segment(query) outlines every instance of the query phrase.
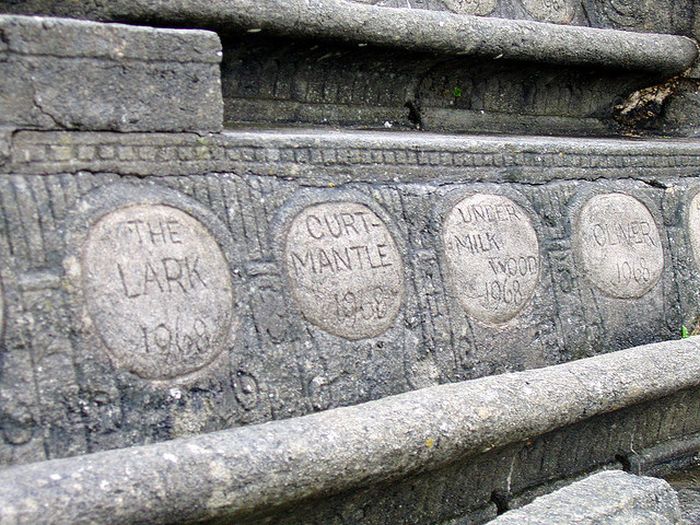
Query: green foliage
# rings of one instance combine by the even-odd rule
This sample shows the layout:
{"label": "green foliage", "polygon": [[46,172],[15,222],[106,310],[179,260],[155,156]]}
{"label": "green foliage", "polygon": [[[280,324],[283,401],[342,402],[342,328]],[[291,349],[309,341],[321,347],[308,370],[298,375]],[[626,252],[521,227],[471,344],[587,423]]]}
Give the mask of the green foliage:
{"label": "green foliage", "polygon": [[453,94],[455,98],[458,98],[462,96],[462,89],[459,87],[455,87],[453,90]]}
{"label": "green foliage", "polygon": [[682,339],[686,339],[690,337],[690,334],[688,329],[684,324],[681,328],[681,337]]}

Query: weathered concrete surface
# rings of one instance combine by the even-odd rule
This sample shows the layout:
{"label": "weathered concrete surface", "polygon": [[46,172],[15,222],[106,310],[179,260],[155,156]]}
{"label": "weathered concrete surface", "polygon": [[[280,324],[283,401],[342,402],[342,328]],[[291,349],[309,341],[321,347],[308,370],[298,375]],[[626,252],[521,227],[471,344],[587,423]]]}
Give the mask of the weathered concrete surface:
{"label": "weathered concrete surface", "polygon": [[[700,151],[694,142],[443,136],[414,133],[286,131],[230,132],[221,135],[18,132],[11,134],[9,176],[0,177],[0,197],[5,215],[0,225],[0,255],[5,327],[0,393],[5,432],[0,447],[0,462],[10,465],[148,443],[360,403],[432,385],[533,368],[677,337],[684,322],[690,328],[700,309],[700,274],[690,238],[695,228],[688,219],[696,193]],[[610,248],[608,261],[620,263],[620,275],[633,288],[647,273],[631,272],[635,257],[655,228],[663,249],[663,273],[641,297],[618,297],[588,275],[581,257],[600,248],[594,234],[589,248],[576,248],[577,217],[597,195],[625,195],[644,216],[642,222],[632,208],[585,226]],[[525,244],[512,243],[502,230],[503,219],[517,217]],[[483,299],[481,308],[464,299],[468,284]],[[386,285],[396,286],[396,294],[369,294]],[[209,303],[216,305],[208,319],[198,317]],[[196,315],[184,322],[175,312],[183,309]],[[315,293],[331,303],[318,309]],[[136,346],[126,353],[124,340]]]}
{"label": "weathered concrete surface", "polygon": [[535,60],[561,64],[597,65],[662,72],[669,74],[678,73],[687,68],[697,55],[697,48],[690,39],[666,35],[648,35],[519,21],[474,17],[442,12],[384,9],[360,3],[350,4],[344,0],[326,0],[310,3],[301,0],[267,1],[248,0],[184,1],[158,0],[121,0],[112,2],[80,6],[71,1],[3,2],[0,6],[5,10],[66,16],[86,17],[106,21],[157,21],[161,23],[186,23],[226,29],[259,30],[302,37],[338,38],[347,41],[458,55],[472,54],[492,58]]}
{"label": "weathered concrete surface", "polygon": [[[26,2],[0,2],[0,11],[30,14],[39,13],[133,23],[212,28],[225,38],[223,85],[226,123],[294,123],[463,132],[595,135],[658,133],[695,136],[697,132],[693,118],[698,106],[693,81],[676,76],[687,75],[697,56],[697,45],[689,38],[672,34],[653,34],[582,27],[577,24],[688,34],[691,6],[647,1],[631,12],[628,4],[592,1],[584,8],[562,1],[556,3],[527,0],[521,5],[498,6],[493,13],[506,18],[484,18],[438,10],[396,9],[341,0],[326,0],[314,3],[246,0],[197,1],[125,0],[101,3],[83,3],[41,0]],[[178,101],[187,97],[174,86],[158,89],[172,100],[171,107],[182,109],[187,125],[176,125],[174,129],[211,130],[220,129],[218,93],[206,93],[206,82],[193,87],[187,83],[211,76],[206,64],[200,64],[201,73],[185,72],[174,62],[148,63],[149,74],[138,76],[137,68],[122,68],[126,93],[92,86],[93,94],[85,85],[120,83],[99,68],[80,85],[70,68],[57,69],[50,63],[41,66],[50,77],[64,74],[69,92],[125,103],[119,110],[139,113],[144,125],[116,126],[110,119],[106,129],[129,129],[168,130],[169,113],[138,111],[150,91],[129,93],[129,82],[140,82],[148,88],[168,66],[184,78],[182,82],[200,102],[182,108]],[[672,89],[660,104],[640,109],[644,122],[614,112],[619,102],[668,81],[684,88]],[[47,120],[71,99],[57,94],[37,98],[34,120]],[[460,12],[488,12],[487,4],[455,2],[451,8]],[[96,125],[93,119],[72,128],[87,129]],[[85,106],[106,110],[100,103]],[[316,39],[317,45],[307,46],[308,39]]]}
{"label": "weathered concrete surface", "polygon": [[559,428],[700,386],[700,340],[694,339],[632,349],[542,370],[491,377],[464,383],[431,388],[354,407],[338,409],[306,417],[147,446],[10,468],[0,472],[0,523],[35,523],[38,519],[53,524],[109,521],[115,524],[140,522],[159,523],[186,522],[219,517],[237,521],[257,511],[269,511],[315,495],[327,495],[372,483],[441,468],[461,458],[536,437]]}
{"label": "weathered concrete surface", "polygon": [[682,508],[684,518],[688,524],[694,524],[700,522],[700,467],[700,460],[697,456],[698,449],[696,447],[695,452],[696,456],[693,463],[671,472],[666,472],[665,478],[677,492]]}
{"label": "weathered concrete surface", "polygon": [[639,477],[619,471],[606,471],[574,483],[549,495],[543,496],[523,508],[507,512],[491,522],[494,525],[541,525],[564,524],[597,525],[683,525],[678,497],[668,483],[660,479]]}
{"label": "weathered concrete surface", "polygon": [[222,126],[222,105],[219,66],[221,59],[221,45],[215,33],[201,31],[167,30],[57,19],[22,17],[0,15],[0,126],[36,129],[77,129],[122,131],[219,131]]}
{"label": "weathered concrete surface", "polygon": [[694,177],[700,167],[700,148],[697,141],[682,139],[571,138],[515,135],[506,137],[408,132],[278,128],[232,130],[204,136],[192,134],[138,133],[129,134],[76,132],[70,133],[19,131],[7,135],[8,162],[0,166],[3,172],[30,175],[72,173],[86,171],[142,176],[186,175],[227,172],[243,175],[277,176],[294,179],[310,178],[317,181],[316,186],[337,185],[354,181],[369,182],[427,183],[436,178],[446,182],[464,181],[539,184],[561,180],[594,181],[600,179],[636,179],[663,186],[662,177]]}
{"label": "weathered concrete surface", "polygon": [[[575,0],[419,0],[354,0],[354,4],[372,4],[377,7],[442,11],[460,14],[508,18],[628,30],[633,31],[690,34],[697,30],[698,22],[692,0],[680,0],[673,2],[658,0],[645,0],[634,2],[620,2],[613,0],[587,0],[583,2]],[[34,13],[51,14],[70,17],[101,17],[108,21],[112,17],[132,17],[132,21],[152,12],[145,9],[147,4],[141,1],[131,2],[122,0],[114,6],[82,2],[77,3],[66,0],[26,0],[22,2],[4,0],[0,5],[4,9],[25,14]],[[194,19],[211,13],[205,9],[205,2],[169,2],[173,7],[173,12],[186,12],[191,7]],[[231,11],[227,16],[233,16],[240,3],[223,1],[216,4],[220,12]],[[266,4],[271,8],[282,3],[273,1]]]}

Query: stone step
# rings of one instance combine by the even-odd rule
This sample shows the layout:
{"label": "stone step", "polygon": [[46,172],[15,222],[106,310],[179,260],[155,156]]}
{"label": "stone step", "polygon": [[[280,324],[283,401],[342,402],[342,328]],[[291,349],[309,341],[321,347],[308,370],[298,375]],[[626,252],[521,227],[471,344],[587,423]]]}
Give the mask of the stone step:
{"label": "stone step", "polygon": [[[515,494],[616,464],[622,455],[634,455],[655,444],[700,431],[700,338],[641,347],[553,367],[430,388],[353,407],[341,408],[300,418],[198,436],[157,444],[9,468],[0,472],[0,524],[147,523],[222,522],[284,524],[331,523],[338,514],[367,525],[403,522],[421,524],[470,522],[482,523],[496,514],[496,501],[505,509]],[[535,509],[577,488],[591,486],[585,481],[535,503]],[[683,406],[687,413],[669,418],[669,408]],[[595,510],[614,504],[606,497]],[[619,478],[623,475],[607,473],[597,479]],[[633,487],[620,479],[619,489]],[[631,499],[622,494],[620,503]]]}
{"label": "stone step", "polygon": [[0,273],[3,289],[4,349],[0,383],[6,440],[0,444],[0,462],[14,464],[128,446],[351,405],[427,386],[509,371],[540,367],[678,336],[684,323],[692,333],[700,305],[697,166],[700,150],[696,142],[445,136],[415,133],[292,130],[230,132],[214,135],[18,131],[7,135],[8,162],[0,171]]}
{"label": "stone step", "polygon": [[661,0],[644,0],[632,3],[581,2],[577,0],[474,0],[467,1],[449,0],[351,0],[346,3],[318,1],[308,5],[298,1],[266,0],[254,3],[246,0],[114,0],[110,2],[76,2],[69,0],[0,0],[0,9],[20,14],[38,14],[112,21],[129,20],[133,22],[158,20],[173,23],[196,23],[224,27],[233,25],[263,11],[267,18],[284,19],[279,23],[288,24],[297,20],[289,17],[304,9],[323,13],[328,9],[348,11],[372,8],[372,13],[391,12],[395,18],[410,9],[419,11],[413,16],[425,16],[425,10],[436,11],[441,14],[473,15],[632,31],[693,35],[697,30],[698,20],[691,0],[668,2]]}
{"label": "stone step", "polygon": [[267,32],[313,38],[333,38],[351,42],[452,55],[478,55],[490,58],[500,55],[505,59],[532,60],[565,64],[602,65],[668,73],[680,73],[692,63],[698,50],[691,40],[676,36],[655,34],[651,35],[556,24],[497,18],[467,16],[450,12],[387,8],[344,0],[326,0],[310,3],[303,0],[189,0],[185,1],[157,0],[118,0],[102,3],[77,4],[71,0],[37,0],[27,2],[1,1],[0,7],[3,11],[94,19],[104,21],[129,21],[139,23],[186,24],[229,31]]}
{"label": "stone step", "polygon": [[216,33],[197,30],[169,30],[59,19],[0,15],[0,126],[24,129],[104,130],[121,132],[182,131],[212,132],[221,130],[223,109],[220,77],[221,45]]}
{"label": "stone step", "polygon": [[549,525],[556,524],[611,525],[629,524],[642,525],[684,525],[678,496],[668,483],[659,479],[635,476],[619,471],[606,471],[589,477],[536,500],[532,503],[520,509],[509,511],[491,522],[491,525]]}
{"label": "stone step", "polygon": [[[223,87],[226,123],[310,123],[318,125],[415,128],[442,131],[547,134],[608,135],[653,130],[679,134],[694,134],[695,127],[687,115],[700,106],[691,93],[693,87],[674,77],[689,70],[697,56],[697,44],[685,36],[633,32],[411,9],[392,9],[343,0],[316,2],[294,1],[221,0],[205,2],[177,2],[154,0],[121,0],[107,3],[78,5],[74,2],[0,2],[0,9],[14,11],[175,26],[192,25],[214,29],[224,35]],[[689,109],[659,112],[659,105],[676,93]],[[653,87],[673,77],[671,84]],[[654,87],[651,93],[633,94]]]}

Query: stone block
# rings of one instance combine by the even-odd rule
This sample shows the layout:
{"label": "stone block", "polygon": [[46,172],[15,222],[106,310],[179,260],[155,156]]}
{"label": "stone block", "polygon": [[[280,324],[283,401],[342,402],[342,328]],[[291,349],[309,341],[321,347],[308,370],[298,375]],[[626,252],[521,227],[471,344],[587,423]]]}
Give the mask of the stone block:
{"label": "stone block", "polygon": [[58,19],[0,15],[0,126],[28,129],[55,129],[129,131],[219,131],[222,126],[222,106],[219,67],[221,48],[217,34],[203,31],[168,30]]}
{"label": "stone block", "polygon": [[574,483],[551,494],[538,498],[532,503],[520,509],[509,511],[489,523],[493,525],[550,525],[554,524],[607,525],[679,525],[683,524],[678,496],[668,483],[659,479],[639,477],[619,471],[605,471]]}

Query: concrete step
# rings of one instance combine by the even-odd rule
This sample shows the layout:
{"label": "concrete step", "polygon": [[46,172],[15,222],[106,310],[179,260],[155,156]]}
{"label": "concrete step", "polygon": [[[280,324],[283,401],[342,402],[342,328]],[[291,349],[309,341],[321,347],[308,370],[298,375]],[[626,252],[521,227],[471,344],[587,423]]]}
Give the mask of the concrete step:
{"label": "concrete step", "polygon": [[61,19],[0,15],[0,126],[24,129],[57,129],[129,132],[138,131],[174,132],[179,131],[214,132],[222,129],[222,107],[220,72],[221,44],[215,32],[159,29]]}
{"label": "concrete step", "polygon": [[[675,134],[695,134],[692,116],[700,106],[692,92],[697,45],[688,37],[670,34],[653,34],[412,9],[392,9],[343,0],[327,0],[323,2],[230,0],[209,2],[176,2],[152,0],[125,0],[79,6],[74,2],[0,3],[0,8],[14,12],[55,14],[112,21],[171,26],[198,26],[216,30],[224,36],[223,87],[226,123],[298,123],[380,128],[384,126],[453,132],[605,135],[654,131]],[[660,112],[674,100],[679,100],[682,108]],[[211,120],[219,115],[213,107]]]}
{"label": "concrete step", "polygon": [[[341,408],[300,418],[208,434],[157,444],[9,468],[0,472],[0,523],[17,524],[150,523],[154,524],[207,522],[289,524],[333,523],[338,515],[367,525],[391,523],[481,523],[496,516],[497,505],[504,511],[517,494],[603,468],[620,467],[620,461],[653,445],[700,431],[700,338],[646,346],[548,368],[429,388],[353,407]],[[606,473],[593,479],[618,479],[618,495],[587,497],[585,518],[601,517],[600,510],[677,510],[677,500],[665,483],[642,480],[643,491],[628,475]],[[536,502],[535,509],[579,487],[593,490],[590,479]],[[684,406],[688,415],[669,419],[669,408]],[[656,498],[646,498],[649,489],[668,499],[666,507]],[[550,513],[563,506],[545,505]],[[505,515],[499,519],[505,523],[514,522]]]}
{"label": "concrete step", "polygon": [[5,348],[0,382],[8,439],[0,445],[2,464],[13,464],[159,441],[203,431],[297,416],[439,384],[515,370],[535,368],[679,336],[684,323],[692,333],[700,302],[697,169],[700,153],[696,142],[444,136],[421,133],[333,132],[276,129],[211,135],[18,131],[7,134],[8,163],[2,168],[0,242]]}

